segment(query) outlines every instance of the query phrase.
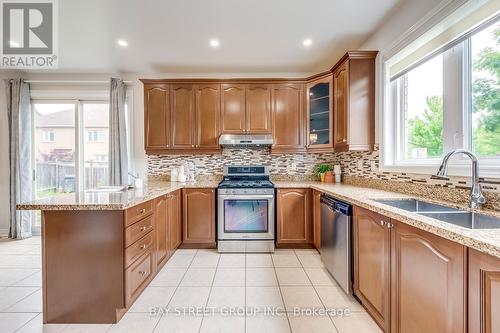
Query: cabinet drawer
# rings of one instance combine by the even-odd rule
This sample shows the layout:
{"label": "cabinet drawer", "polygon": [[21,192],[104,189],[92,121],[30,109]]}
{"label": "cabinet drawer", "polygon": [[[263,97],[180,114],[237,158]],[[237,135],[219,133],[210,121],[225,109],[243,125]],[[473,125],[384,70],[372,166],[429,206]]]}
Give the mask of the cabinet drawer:
{"label": "cabinet drawer", "polygon": [[142,238],[137,241],[130,246],[125,250],[125,267],[131,266],[130,265],[145,253],[149,251],[153,250],[154,240],[155,233],[154,232],[150,232]]}
{"label": "cabinet drawer", "polygon": [[146,202],[145,202],[130,208],[126,210],[125,215],[125,227],[127,227],[139,221],[145,217],[151,215],[153,211],[153,201],[151,200]]}
{"label": "cabinet drawer", "polygon": [[147,252],[138,260],[125,271],[126,299],[126,306],[129,307],[132,303],[146,286],[146,282],[152,277],[154,264],[153,259],[153,251],[151,250]]}
{"label": "cabinet drawer", "polygon": [[153,216],[151,215],[136,223],[125,229],[125,247],[128,247],[134,243],[145,235],[154,228],[153,221]]}

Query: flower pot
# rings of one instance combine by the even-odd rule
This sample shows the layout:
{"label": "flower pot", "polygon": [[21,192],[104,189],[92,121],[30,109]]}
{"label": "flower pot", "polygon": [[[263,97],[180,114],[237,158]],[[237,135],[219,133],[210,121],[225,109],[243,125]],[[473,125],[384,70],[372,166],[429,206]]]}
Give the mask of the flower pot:
{"label": "flower pot", "polygon": [[334,176],[332,171],[327,171],[324,175],[324,182],[329,183],[333,183],[334,181]]}
{"label": "flower pot", "polygon": [[320,178],[321,182],[325,182],[325,173],[321,173],[320,176]]}

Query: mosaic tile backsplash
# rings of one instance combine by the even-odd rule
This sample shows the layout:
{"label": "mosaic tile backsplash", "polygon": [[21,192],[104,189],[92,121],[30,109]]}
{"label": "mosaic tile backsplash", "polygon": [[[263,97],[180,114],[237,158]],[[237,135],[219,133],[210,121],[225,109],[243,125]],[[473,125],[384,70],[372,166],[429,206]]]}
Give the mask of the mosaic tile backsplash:
{"label": "mosaic tile backsplash", "polygon": [[186,163],[193,163],[196,169],[196,174],[206,176],[222,175],[224,165],[265,165],[269,166],[271,174],[277,176],[290,176],[298,180],[311,180],[313,176],[313,170],[315,165],[321,163],[333,163],[335,160],[335,153],[311,154],[295,154],[271,155],[269,149],[255,148],[226,148],[219,154],[195,155],[148,155],[148,175],[154,178],[169,175],[171,168]]}
{"label": "mosaic tile backsplash", "polygon": [[[295,154],[271,155],[269,150],[259,148],[253,149],[229,148],[223,150],[222,154],[206,155],[172,155],[148,156],[148,174],[152,177],[162,177],[170,175],[170,168],[191,161],[196,167],[196,175],[208,177],[214,176],[221,177],[224,165],[236,164],[249,165],[268,165],[273,179],[290,180],[310,180],[315,179],[313,172],[314,166],[319,163],[341,164],[343,177],[346,182],[359,184],[371,187],[387,187],[385,183],[390,182],[392,191],[408,192],[410,188],[416,191],[435,188],[452,188],[461,193],[467,194],[470,187],[470,177],[452,177],[448,180],[442,180],[432,179],[431,175],[388,172],[379,172],[379,151],[367,152],[357,152],[310,154]],[[483,191],[500,198],[500,179],[482,179]]]}

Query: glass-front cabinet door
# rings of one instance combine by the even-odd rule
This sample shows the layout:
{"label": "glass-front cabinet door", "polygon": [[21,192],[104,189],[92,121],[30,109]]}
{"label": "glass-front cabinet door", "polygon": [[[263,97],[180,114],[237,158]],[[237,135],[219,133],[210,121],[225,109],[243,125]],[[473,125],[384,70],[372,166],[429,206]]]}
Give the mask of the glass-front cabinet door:
{"label": "glass-front cabinet door", "polygon": [[333,133],[332,129],[333,115],[332,99],[333,93],[333,80],[331,75],[329,75],[308,83],[307,88],[307,150],[328,151],[333,151]]}

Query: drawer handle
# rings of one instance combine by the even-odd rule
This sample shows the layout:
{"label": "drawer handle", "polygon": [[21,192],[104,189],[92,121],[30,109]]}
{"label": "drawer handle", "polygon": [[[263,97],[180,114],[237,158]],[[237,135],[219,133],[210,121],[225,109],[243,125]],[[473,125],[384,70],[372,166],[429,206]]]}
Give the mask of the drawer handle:
{"label": "drawer handle", "polygon": [[386,225],[386,222],[382,220],[380,222],[381,227],[382,226]]}
{"label": "drawer handle", "polygon": [[147,272],[145,271],[139,271],[139,274],[142,276],[146,275]]}
{"label": "drawer handle", "polygon": [[146,209],[144,208],[140,210],[140,214],[144,214],[146,211]]}
{"label": "drawer handle", "polygon": [[142,226],[140,229],[140,231],[144,231],[148,229],[147,228],[146,226]]}
{"label": "drawer handle", "polygon": [[140,247],[141,250],[145,249],[146,247],[145,243],[144,245],[143,243]]}

